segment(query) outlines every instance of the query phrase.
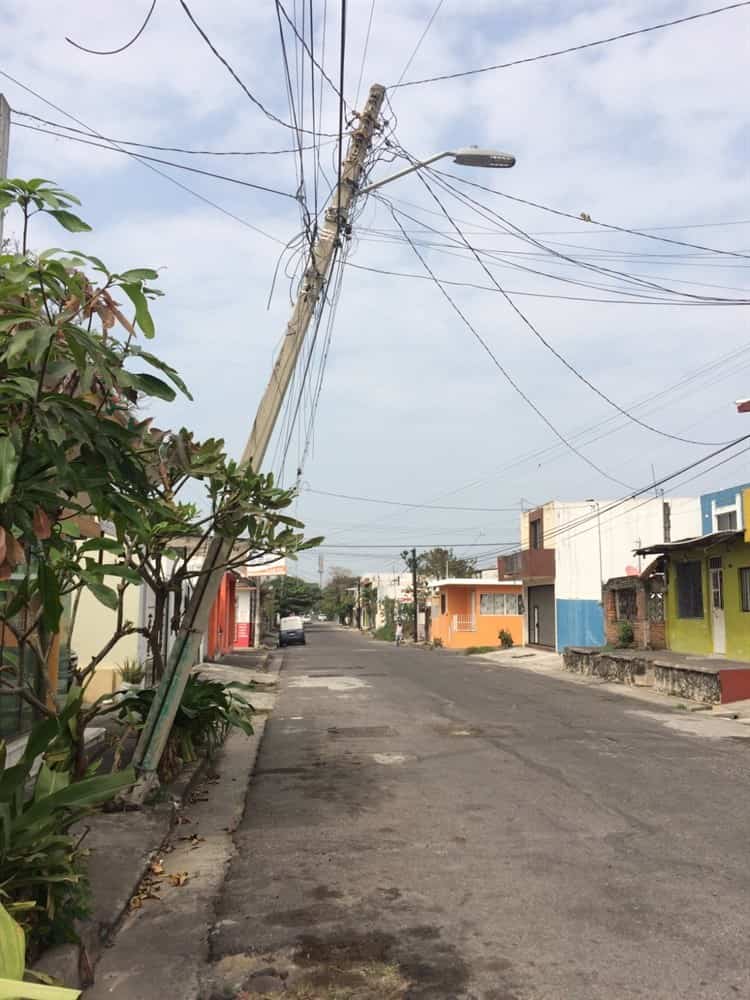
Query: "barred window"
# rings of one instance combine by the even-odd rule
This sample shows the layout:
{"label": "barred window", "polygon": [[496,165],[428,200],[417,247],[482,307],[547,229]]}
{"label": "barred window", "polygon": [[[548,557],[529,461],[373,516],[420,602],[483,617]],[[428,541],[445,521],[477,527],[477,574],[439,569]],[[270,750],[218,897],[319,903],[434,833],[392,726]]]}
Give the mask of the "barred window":
{"label": "barred window", "polygon": [[704,617],[702,583],[702,563],[698,561],[692,561],[677,564],[677,575],[678,617],[684,619]]}
{"label": "barred window", "polygon": [[516,615],[520,614],[520,595],[515,594],[491,593],[489,594],[480,594],[480,615],[493,615],[497,616]]}
{"label": "barred window", "polygon": [[739,569],[740,579],[741,607],[743,612],[750,612],[750,567],[743,567]]}

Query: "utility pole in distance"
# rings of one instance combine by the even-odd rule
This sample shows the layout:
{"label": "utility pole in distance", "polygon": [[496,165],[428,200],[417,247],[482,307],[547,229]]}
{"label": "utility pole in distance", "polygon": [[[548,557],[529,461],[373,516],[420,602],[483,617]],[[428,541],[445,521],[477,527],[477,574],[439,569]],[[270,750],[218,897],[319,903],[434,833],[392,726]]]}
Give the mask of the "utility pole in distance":
{"label": "utility pole in distance", "polygon": [[[0,179],[7,178],[9,151],[10,125],[10,107],[4,95],[0,92]],[[0,207],[0,250],[2,246],[3,232],[4,210]]]}
{"label": "utility pole in distance", "polygon": [[414,639],[415,645],[418,641],[418,629],[419,619],[418,602],[417,579],[417,555],[416,548],[412,548],[411,553],[413,594],[414,602],[414,610],[413,614],[414,624]]}
{"label": "utility pole in distance", "polygon": [[[357,126],[350,134],[349,148],[341,172],[341,180],[329,203],[317,242],[313,247],[281,348],[257,412],[250,436],[242,455],[241,464],[260,470],[307,331],[329,277],[336,247],[345,234],[351,207],[372,141],[385,93],[385,87],[373,85]],[[231,553],[232,545],[218,538],[213,538],[204,563],[205,574],[199,578],[136,749],[133,761],[139,773],[139,781],[131,796],[135,802],[141,801],[156,782],[156,772],[203,635],[207,627],[210,611],[220,586],[221,572]]]}

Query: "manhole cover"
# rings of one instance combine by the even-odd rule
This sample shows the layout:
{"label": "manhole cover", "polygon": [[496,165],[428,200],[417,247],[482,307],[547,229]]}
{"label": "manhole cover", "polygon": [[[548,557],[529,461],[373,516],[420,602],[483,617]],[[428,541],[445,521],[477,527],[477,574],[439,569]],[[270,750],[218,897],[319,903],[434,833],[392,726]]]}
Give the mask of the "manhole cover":
{"label": "manhole cover", "polygon": [[350,738],[373,738],[394,737],[399,735],[397,731],[387,726],[356,726],[352,727],[331,727],[327,730],[329,735]]}

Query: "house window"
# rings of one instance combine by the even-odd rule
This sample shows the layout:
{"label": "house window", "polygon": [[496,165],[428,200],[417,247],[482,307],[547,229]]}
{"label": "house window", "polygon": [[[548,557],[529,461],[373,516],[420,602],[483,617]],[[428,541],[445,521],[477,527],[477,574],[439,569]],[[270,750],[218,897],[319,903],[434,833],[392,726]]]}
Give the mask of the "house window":
{"label": "house window", "polygon": [[750,567],[743,567],[739,569],[740,579],[741,607],[743,612],[750,612]]}
{"label": "house window", "polygon": [[440,596],[440,614],[442,615],[446,614],[447,608],[447,597],[446,593],[442,592]]}
{"label": "house window", "polygon": [[738,529],[738,519],[736,510],[727,511],[727,512],[716,514],[716,531],[732,531]]}
{"label": "house window", "polygon": [[678,617],[683,619],[698,618],[703,618],[702,567],[701,562],[691,561],[678,564],[676,568],[678,608]]}
{"label": "house window", "polygon": [[635,588],[628,588],[615,591],[616,609],[616,620],[621,621],[634,621],[637,616],[637,601]]}
{"label": "house window", "polygon": [[516,615],[520,614],[520,595],[496,593],[497,594],[480,594],[480,615],[493,615],[497,616]]}
{"label": "house window", "polygon": [[538,518],[538,519],[530,521],[529,527],[530,533],[530,549],[540,550],[543,546],[542,520]]}

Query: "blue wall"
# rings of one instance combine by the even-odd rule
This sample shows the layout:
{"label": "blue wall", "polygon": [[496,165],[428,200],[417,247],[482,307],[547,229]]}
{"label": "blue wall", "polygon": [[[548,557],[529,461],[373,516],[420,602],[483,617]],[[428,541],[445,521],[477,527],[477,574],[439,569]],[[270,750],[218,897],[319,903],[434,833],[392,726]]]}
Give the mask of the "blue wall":
{"label": "blue wall", "polygon": [[712,503],[715,501],[718,507],[735,505],[738,495],[745,489],[750,488],[750,484],[744,484],[701,495],[700,496],[702,534],[709,534],[713,532],[712,515]]}
{"label": "blue wall", "polygon": [[556,599],[557,650],[561,652],[565,646],[601,646],[605,644],[603,610],[601,602],[594,600],[572,599]]}

